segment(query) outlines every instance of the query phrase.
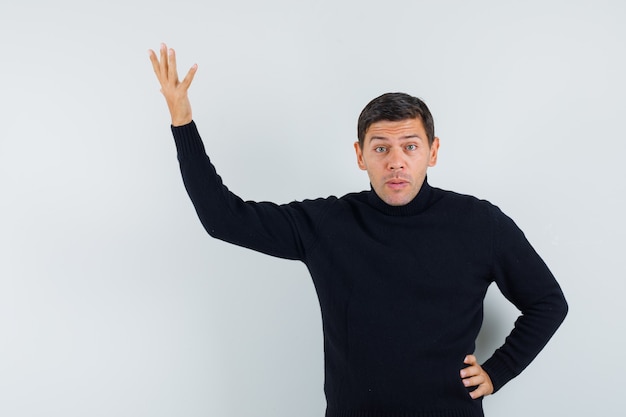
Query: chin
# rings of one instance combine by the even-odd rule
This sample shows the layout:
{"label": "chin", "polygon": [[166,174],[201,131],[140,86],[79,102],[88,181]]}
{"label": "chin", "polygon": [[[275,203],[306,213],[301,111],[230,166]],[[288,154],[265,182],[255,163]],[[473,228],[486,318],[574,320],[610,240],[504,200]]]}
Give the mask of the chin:
{"label": "chin", "polygon": [[401,202],[388,202],[387,204],[391,206],[397,207],[406,205],[411,201],[403,201]]}
{"label": "chin", "polygon": [[373,189],[383,202],[390,206],[403,206],[409,203],[416,197],[417,193],[414,194],[407,191],[411,190],[403,190],[398,192],[394,192],[389,190],[381,190]]}
{"label": "chin", "polygon": [[412,199],[404,198],[406,199],[392,198],[388,198],[383,200],[387,204],[391,206],[403,206],[409,203]]}

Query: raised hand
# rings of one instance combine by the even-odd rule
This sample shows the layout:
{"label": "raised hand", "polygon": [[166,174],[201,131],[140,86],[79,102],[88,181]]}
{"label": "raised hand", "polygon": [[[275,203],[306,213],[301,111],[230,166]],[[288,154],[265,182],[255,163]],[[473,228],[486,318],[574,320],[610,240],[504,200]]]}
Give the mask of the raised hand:
{"label": "raised hand", "polygon": [[192,122],[192,112],[190,102],[188,96],[188,91],[197,69],[197,63],[192,66],[182,81],[179,81],[177,72],[175,51],[167,46],[163,43],[160,48],[160,60],[154,50],[149,50],[150,59],[155,73],[161,86],[161,91],[165,98],[171,115],[171,122],[173,126],[181,126]]}

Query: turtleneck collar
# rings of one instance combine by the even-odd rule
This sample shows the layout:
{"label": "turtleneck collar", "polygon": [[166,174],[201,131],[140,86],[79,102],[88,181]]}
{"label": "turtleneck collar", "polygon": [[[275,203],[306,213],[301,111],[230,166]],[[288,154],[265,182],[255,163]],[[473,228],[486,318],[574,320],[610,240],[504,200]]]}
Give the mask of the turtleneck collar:
{"label": "turtleneck collar", "polygon": [[405,205],[399,206],[393,206],[386,203],[380,198],[372,188],[368,195],[368,201],[370,205],[379,211],[387,215],[396,216],[409,216],[418,214],[422,212],[428,207],[432,191],[432,189],[429,185],[426,177],[418,193],[415,198]]}

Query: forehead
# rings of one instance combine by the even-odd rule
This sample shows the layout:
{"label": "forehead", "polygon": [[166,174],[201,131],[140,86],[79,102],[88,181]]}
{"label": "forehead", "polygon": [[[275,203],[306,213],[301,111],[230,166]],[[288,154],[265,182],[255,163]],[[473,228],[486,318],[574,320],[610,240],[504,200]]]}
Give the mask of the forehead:
{"label": "forehead", "polygon": [[403,138],[408,136],[413,137],[417,137],[425,141],[427,137],[421,118],[412,118],[395,121],[383,120],[372,123],[368,128],[365,134],[365,140],[372,139],[388,139]]}

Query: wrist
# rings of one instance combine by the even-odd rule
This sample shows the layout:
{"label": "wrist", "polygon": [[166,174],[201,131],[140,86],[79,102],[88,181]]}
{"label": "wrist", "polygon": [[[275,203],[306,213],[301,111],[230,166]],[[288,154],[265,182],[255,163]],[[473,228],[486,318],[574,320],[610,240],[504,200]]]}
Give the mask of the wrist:
{"label": "wrist", "polygon": [[184,117],[172,117],[172,118],[171,122],[172,126],[177,127],[183,126],[188,124],[191,123],[192,119],[191,115]]}
{"label": "wrist", "polygon": [[186,99],[180,100],[176,100],[168,101],[168,106],[171,118],[171,124],[174,126],[181,126],[190,123],[192,120],[192,112],[189,100],[185,98]]}

